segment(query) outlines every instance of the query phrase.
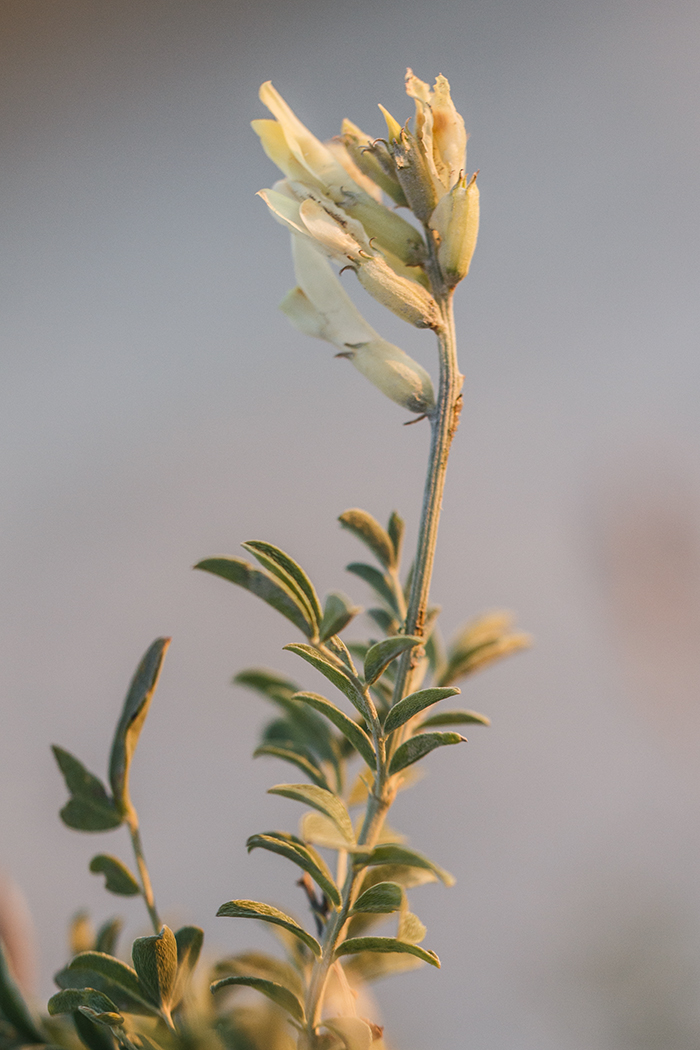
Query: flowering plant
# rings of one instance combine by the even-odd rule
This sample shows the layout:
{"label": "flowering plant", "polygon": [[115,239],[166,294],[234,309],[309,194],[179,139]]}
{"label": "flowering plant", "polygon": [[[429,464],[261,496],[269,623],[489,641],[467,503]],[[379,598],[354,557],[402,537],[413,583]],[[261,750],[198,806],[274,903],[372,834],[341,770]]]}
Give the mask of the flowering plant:
{"label": "flowering plant", "polygon": [[[173,932],[161,922],[144,856],[137,813],[128,789],[131,762],[154,692],[169,640],[156,639],[136,670],[113,738],[107,784],[60,746],[53,749],[71,797],[60,812],[69,828],[101,833],[125,825],[131,837],[137,870],[102,852],[90,864],[113,894],[142,897],[154,932],[133,942],[130,965],[114,954],[120,923],[112,919],[95,933],[84,916],[72,925],[72,960],[55,977],[60,990],[49,1000],[49,1017],[37,1018],[28,1007],[0,954],[0,1049],[42,1043],[92,1050],[164,1050],[207,1047],[325,1050],[367,1050],[384,1039],[372,1007],[357,994],[363,982],[423,964],[440,967],[436,951],[422,946],[426,928],[408,906],[407,890],[429,881],[453,882],[446,870],[414,849],[385,820],[397,793],[412,784],[413,766],[438,748],[462,743],[464,725],[489,725],[486,716],[468,709],[444,710],[436,705],[460,693],[456,681],[528,643],[504,614],[486,614],[460,630],[445,650],[429,594],[448,455],[460,415],[462,378],[457,363],[452,300],[455,287],[468,272],[477,237],[480,201],[475,176],[466,175],[466,133],[443,75],[432,89],[409,70],[405,86],[416,107],[413,126],[399,124],[385,109],[387,137],[373,139],[345,120],[340,138],[324,145],[303,125],[269,82],[259,94],[275,119],[252,122],[265,150],[285,176],[260,194],[275,218],[290,230],[296,283],[280,307],[301,331],[328,341],[388,397],[430,424],[431,442],[417,549],[407,574],[402,573],[403,520],[393,512],[385,529],[371,514],[353,507],[338,519],[369,551],[375,563],[360,561],[347,567],[374,592],[371,637],[347,642],[340,636],[362,610],[338,591],[321,602],[308,575],[292,557],[268,541],[242,544],[260,567],[238,557],[208,557],[195,567],[241,586],[283,615],[303,636],[285,647],[315,669],[333,690],[332,698],[306,690],[272,670],[243,670],[235,680],[276,705],[278,716],[266,726],[255,754],[276,757],[300,770],[304,782],[278,784],[269,791],[304,806],[299,832],[271,831],[251,835],[246,845],[292,861],[308,916],[306,924],[268,903],[234,898],[220,906],[219,916],[260,920],[280,936],[285,958],[249,951],[221,960],[204,976],[195,974],[204,935],[192,925]],[[363,289],[406,322],[436,333],[439,355],[437,395],[426,369],[374,331],[354,304],[334,266],[353,271]],[[263,993],[253,1007],[240,1003],[241,987]]]}

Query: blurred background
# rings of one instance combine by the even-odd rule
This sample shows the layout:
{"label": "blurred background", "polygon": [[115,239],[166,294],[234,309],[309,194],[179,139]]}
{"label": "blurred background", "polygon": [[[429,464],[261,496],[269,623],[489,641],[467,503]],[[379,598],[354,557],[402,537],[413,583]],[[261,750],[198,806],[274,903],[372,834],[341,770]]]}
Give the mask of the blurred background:
{"label": "blurred background", "polygon": [[[700,8],[691,0],[354,0],[119,0],[4,0],[0,9],[2,147],[0,685],[0,866],[29,900],[37,945],[36,995],[51,994],[51,974],[65,961],[68,919],[84,905],[98,922],[121,911],[133,936],[145,931],[139,902],[108,897],[86,864],[96,851],[129,856],[125,831],[89,836],[65,829],[56,815],[67,795],[48,748],[58,742],[104,776],[111,733],[132,671],[153,637],[175,637],[136,758],[132,785],[159,905],[168,920],[201,923],[212,953],[267,943],[264,931],[212,917],[230,897],[255,897],[302,909],[285,865],[243,848],[251,832],[295,825],[299,808],[264,793],[287,769],[249,754],[268,709],[228,683],[235,670],[262,663],[319,688],[282,646],[293,636],[263,603],[189,567],[205,555],[237,552],[240,540],[267,538],[293,553],[323,591],[340,588],[366,605],[365,586],[342,571],[360,550],[334,519],[349,506],[362,506],[383,521],[397,507],[415,538],[428,436],[327,346],[296,333],[275,306],[293,282],[287,237],[253,193],[277,178],[247,123],[265,113],[256,89],[268,77],[320,137],[335,135],[344,116],[381,135],[380,100],[402,121],[413,111],[402,91],[406,65],[427,81],[445,72],[471,135],[468,167],[480,169],[483,224],[471,275],[456,295],[466,404],[450,467],[433,593],[447,634],[481,610],[512,607],[537,646],[465,684],[465,701],[493,718],[490,730],[473,729],[468,746],[429,758],[425,782],[399,800],[395,821],[414,845],[457,874],[456,888],[422,887],[411,896],[444,969],[415,972],[377,986],[378,1009],[396,1050],[695,1050],[700,1040],[700,376],[699,333]],[[436,375],[433,338],[392,319],[367,299],[367,318]]]}

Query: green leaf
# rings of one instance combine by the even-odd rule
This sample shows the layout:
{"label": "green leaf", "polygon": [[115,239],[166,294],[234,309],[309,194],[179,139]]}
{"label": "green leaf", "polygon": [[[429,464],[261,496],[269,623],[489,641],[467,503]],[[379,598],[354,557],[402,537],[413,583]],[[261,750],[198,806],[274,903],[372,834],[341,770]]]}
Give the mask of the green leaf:
{"label": "green leaf", "polygon": [[421,711],[439,701],[458,694],[460,690],[453,687],[435,688],[424,689],[413,693],[400,700],[390,709],[384,723],[384,731],[388,734],[403,725]]}
{"label": "green leaf", "polygon": [[353,605],[347,597],[340,592],[331,592],[326,598],[323,615],[319,633],[320,639],[323,643],[344,629],[351,620],[363,610],[359,607]]}
{"label": "green leaf", "polygon": [[295,682],[273,671],[263,668],[248,668],[236,674],[232,680],[233,684],[240,684],[256,691],[274,702],[287,701],[298,691],[299,687]]}
{"label": "green leaf", "polygon": [[119,935],[123,926],[123,922],[121,918],[116,917],[104,922],[97,932],[94,946],[96,951],[110,955],[114,953]]}
{"label": "green leaf", "polygon": [[103,873],[106,877],[105,888],[114,894],[126,896],[132,896],[140,894],[141,890],[136,879],[124,864],[119,860],[111,855],[99,854],[92,858],[88,869],[93,873]]}
{"label": "green leaf", "polygon": [[324,1019],[322,1024],[341,1039],[346,1050],[370,1050],[374,1037],[371,1027],[367,1022],[356,1016],[347,1016]]}
{"label": "green leaf", "polygon": [[278,832],[268,832],[250,836],[245,844],[249,852],[256,848],[262,848],[291,860],[310,875],[332,903],[338,908],[341,903],[340,894],[327,866],[317,852],[295,836]]}
{"label": "green leaf", "polygon": [[314,784],[326,790],[330,790],[330,786],[323,771],[313,758],[310,752],[304,753],[300,750],[268,744],[264,744],[255,749],[252,757],[267,756],[277,757],[294,765],[307,775]]}
{"label": "green leaf", "polygon": [[167,1012],[170,1008],[177,975],[178,963],[178,949],[176,939],[171,929],[164,925],[159,934],[138,938],[134,942],[132,948],[132,957],[135,969],[141,983],[157,1006]]}
{"label": "green leaf", "polygon": [[359,896],[351,910],[351,914],[367,912],[387,914],[399,910],[403,901],[403,888],[394,882],[381,882],[368,889]]}
{"label": "green leaf", "polygon": [[301,941],[317,956],[321,957],[321,947],[317,940],[290,917],[272,906],[263,903],[250,900],[233,900],[222,905],[217,912],[217,916],[255,918],[279,926],[288,931]]}
{"label": "green leaf", "polygon": [[123,1006],[111,989],[120,990],[134,1003],[146,1008],[147,1012],[154,1013],[154,1008],[147,991],[142,985],[136,971],[120,960],[101,952],[87,951],[75,956],[66,968],[54,978],[60,987],[85,987],[85,985],[69,982],[71,976],[79,980],[82,974],[88,975],[91,983],[95,977],[104,979],[105,985],[98,990],[103,990],[123,1009],[134,1010],[131,1006]]}
{"label": "green leaf", "polygon": [[447,886],[453,885],[455,880],[451,874],[441,868],[419,853],[399,844],[385,843],[375,847],[370,854],[358,859],[357,863],[358,867],[381,865],[399,865],[422,869],[430,871]]}
{"label": "green leaf", "polygon": [[369,736],[362,727],[331,702],[319,694],[304,692],[295,694],[294,699],[310,706],[325,716],[348,739],[355,749],[363,758],[370,768],[374,769],[376,765],[376,756],[372,742]]}
{"label": "green leaf", "polygon": [[387,531],[392,543],[394,550],[394,560],[397,567],[400,561],[405,525],[403,520],[395,510],[390,514]]}
{"label": "green leaf", "polygon": [[236,986],[247,986],[257,990],[287,1011],[290,1015],[303,1024],[305,1020],[303,1005],[296,995],[283,986],[272,981],[252,976],[228,976],[212,984],[211,989],[213,993],[225,987]]}
{"label": "green leaf", "polygon": [[315,632],[305,608],[289,590],[266,573],[253,568],[250,564],[242,559],[229,557],[206,558],[193,567],[219,576],[243,587],[269,604],[288,619],[310,639]]}
{"label": "green leaf", "polygon": [[354,831],[348,811],[343,801],[336,795],[329,791],[315,785],[299,784],[281,784],[268,789],[268,793],[278,795],[301,802],[321,812],[330,818],[344,837],[350,841],[354,841]]}
{"label": "green leaf", "polygon": [[103,831],[118,827],[122,822],[122,818],[102,782],[85,768],[79,760],[60,747],[53,745],[52,750],[72,797],[60,812],[61,818],[68,826],[77,830],[92,831]]}
{"label": "green leaf", "polygon": [[0,1012],[15,1029],[23,1042],[38,1044],[44,1044],[48,1041],[36,1024],[10,971],[5,955],[2,938],[0,938]]}
{"label": "green leaf", "polygon": [[405,635],[397,635],[383,640],[372,646],[367,653],[364,663],[364,674],[366,682],[371,683],[375,681],[395,658],[405,651],[423,643],[423,639],[417,636]]}
{"label": "green leaf", "polygon": [[371,713],[366,699],[345,672],[319,653],[313,647],[303,644],[294,643],[284,646],[285,650],[295,653],[305,660],[318,670],[347,697],[364,718],[371,722]]}
{"label": "green leaf", "polygon": [[474,724],[480,724],[486,726],[490,726],[490,719],[486,716],[473,711],[465,710],[456,710],[452,711],[444,711],[429,717],[422,722],[419,728],[421,729],[429,727],[449,725]]}
{"label": "green leaf", "polygon": [[394,774],[416,762],[435,749],[444,746],[467,742],[466,738],[457,733],[428,733],[417,735],[406,741],[397,749],[392,758],[389,768],[389,776]]}
{"label": "green leaf", "polygon": [[128,784],[130,765],[159,677],[164,657],[170,643],[170,638],[158,638],[149,648],[142,659],[131,682],[114,736],[110,758],[109,777],[115,804],[121,814],[126,815],[131,809],[128,790]]}
{"label": "green leaf", "polygon": [[311,621],[317,629],[322,619],[321,610],[317,594],[309,578],[302,568],[288,555],[279,548],[269,543],[262,541],[250,541],[240,544],[247,550],[266,568],[280,579],[292,593],[298,594],[308,611]]}
{"label": "green leaf", "polygon": [[410,954],[440,969],[440,962],[438,957],[434,952],[421,948],[416,945],[401,941],[395,938],[383,937],[361,937],[346,940],[339,945],[335,952],[335,957],[366,951],[388,953],[401,953]]}
{"label": "green leaf", "polygon": [[123,1024],[124,1020],[114,1003],[104,993],[86,987],[85,989],[68,989],[58,992],[48,1000],[48,1013],[53,1016],[58,1014],[74,1012],[86,1006],[97,1015],[104,1014],[116,1016],[117,1020],[112,1023],[119,1025]]}
{"label": "green leaf", "polygon": [[83,1044],[90,1050],[116,1050],[117,1044],[113,1035],[105,1025],[90,1019],[85,1013],[78,1010],[73,1013],[73,1021],[77,1032]]}
{"label": "green leaf", "polygon": [[388,569],[395,567],[396,561],[396,554],[394,545],[390,537],[378,522],[369,513],[356,508],[344,512],[339,517],[340,524],[353,533],[372,550],[382,565]]}
{"label": "green leaf", "polygon": [[352,563],[346,566],[346,570],[360,578],[370,585],[373,589],[388,605],[400,619],[400,611],[392,583],[391,578],[374,567],[363,563]]}
{"label": "green leaf", "polygon": [[396,635],[401,626],[397,618],[383,608],[371,608],[366,611],[368,615],[386,635]]}

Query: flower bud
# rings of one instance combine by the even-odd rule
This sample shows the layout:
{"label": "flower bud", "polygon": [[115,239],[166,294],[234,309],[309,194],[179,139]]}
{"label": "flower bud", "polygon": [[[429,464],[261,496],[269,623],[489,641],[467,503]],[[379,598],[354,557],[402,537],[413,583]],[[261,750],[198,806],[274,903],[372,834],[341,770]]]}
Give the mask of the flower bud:
{"label": "flower bud", "polygon": [[342,140],[356,165],[366,175],[399,206],[408,206],[407,201],[399,183],[395,165],[386,145],[382,140],[373,141],[348,119],[344,119],[342,125]]}
{"label": "flower bud", "polygon": [[440,319],[436,303],[432,296],[423,286],[412,280],[396,273],[382,257],[362,257],[356,269],[358,280],[370,295],[405,321],[419,328],[438,328]]}
{"label": "flower bud", "polygon": [[418,265],[425,259],[425,244],[418,230],[399,215],[364,194],[356,194],[348,191],[338,202],[345,213],[359,221],[363,227],[371,241],[375,241],[380,250],[385,250],[396,256],[407,265]]}
{"label": "flower bud", "polygon": [[337,356],[347,357],[357,369],[391,400],[412,412],[429,415],[435,408],[435,398],[431,379],[428,373],[402,350],[380,338],[371,342],[350,347]]}
{"label": "flower bud", "polygon": [[465,177],[460,178],[450,192],[440,200],[430,220],[430,227],[439,235],[438,258],[439,265],[448,285],[453,287],[467,275],[476,244],[479,224],[479,191],[475,174],[467,184]]}
{"label": "flower bud", "polygon": [[436,187],[436,180],[430,170],[425,152],[419,140],[406,128],[402,128],[381,105],[389,130],[388,148],[396,167],[398,180],[411,209],[420,221],[426,223],[435,207],[439,196]]}

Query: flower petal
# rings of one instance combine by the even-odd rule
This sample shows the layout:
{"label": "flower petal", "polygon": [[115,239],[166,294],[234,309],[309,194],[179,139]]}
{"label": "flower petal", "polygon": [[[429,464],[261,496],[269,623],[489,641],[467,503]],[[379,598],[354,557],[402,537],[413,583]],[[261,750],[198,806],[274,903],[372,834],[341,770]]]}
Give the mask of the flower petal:
{"label": "flower petal", "polygon": [[292,235],[292,249],[296,279],[308,300],[325,319],[327,332],[321,337],[333,343],[341,349],[347,345],[368,342],[379,337],[372,327],[367,323],[347,293],[327,260],[308,238]]}

